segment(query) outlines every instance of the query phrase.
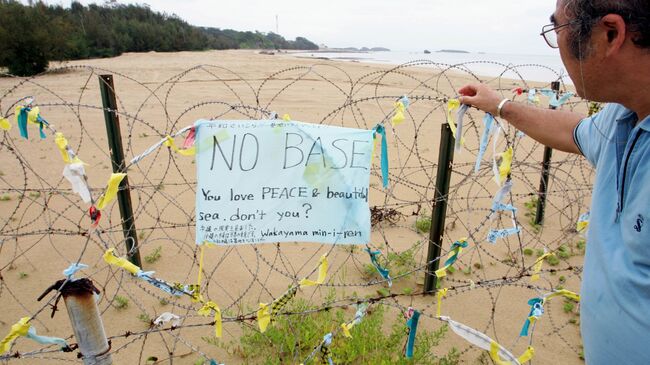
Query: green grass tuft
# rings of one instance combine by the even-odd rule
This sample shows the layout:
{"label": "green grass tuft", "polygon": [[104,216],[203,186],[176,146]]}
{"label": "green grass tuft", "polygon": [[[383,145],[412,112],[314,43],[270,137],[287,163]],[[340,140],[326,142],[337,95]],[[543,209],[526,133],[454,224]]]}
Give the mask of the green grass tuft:
{"label": "green grass tuft", "polygon": [[129,302],[128,298],[118,295],[116,295],[114,299],[114,301],[113,306],[117,309],[124,309],[128,308]]}
{"label": "green grass tuft", "polygon": [[163,247],[159,246],[157,248],[153,250],[150,254],[146,255],[145,258],[144,258],[147,263],[152,264],[156,262],[161,258],[161,254],[162,248]]}

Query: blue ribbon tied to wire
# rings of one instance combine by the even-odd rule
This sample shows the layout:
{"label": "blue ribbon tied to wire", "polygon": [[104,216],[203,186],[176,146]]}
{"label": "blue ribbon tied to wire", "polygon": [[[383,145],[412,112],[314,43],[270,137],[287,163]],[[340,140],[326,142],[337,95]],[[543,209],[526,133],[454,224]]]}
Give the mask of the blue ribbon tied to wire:
{"label": "blue ribbon tied to wire", "polygon": [[498,238],[504,238],[508,236],[513,235],[520,233],[520,227],[512,227],[514,228],[501,229],[497,229],[499,230],[492,229],[488,232],[487,241],[490,243],[494,244]]}
{"label": "blue ribbon tied to wire", "polygon": [[557,94],[554,90],[548,89],[540,89],[539,92],[549,98],[549,105],[555,108],[558,108],[571,98],[574,94],[572,92],[568,92],[564,94],[558,99]]}
{"label": "blue ribbon tied to wire", "polygon": [[374,133],[373,137],[376,138],[377,133],[382,137],[381,150],[381,164],[382,180],[383,186],[385,189],[388,185],[389,166],[388,163],[388,149],[386,137],[386,132],[384,126],[379,124],[374,127]]}
{"label": "blue ribbon tied to wire", "polygon": [[73,279],[74,274],[80,270],[88,268],[88,265],[83,264],[79,263],[72,263],[68,268],[63,271],[63,275],[71,279]]}
{"label": "blue ribbon tied to wire", "polygon": [[451,245],[450,250],[454,253],[450,256],[449,256],[445,262],[444,266],[451,266],[456,261],[461,250],[461,248],[465,248],[468,247],[468,243],[467,243],[466,239],[462,239],[458,241],[456,241]]}
{"label": "blue ribbon tied to wire", "polygon": [[28,109],[20,106],[19,105],[16,109],[16,119],[21,137],[25,138],[26,139],[28,138],[27,123],[27,119]]}
{"label": "blue ribbon tied to wire", "polygon": [[411,316],[407,321],[407,326],[409,330],[408,338],[405,353],[406,359],[410,359],[413,357],[415,340],[418,324],[420,314],[418,310],[414,310]]}
{"label": "blue ribbon tied to wire", "polygon": [[539,298],[533,298],[528,301],[528,303],[531,307],[530,311],[526,320],[520,332],[520,337],[524,337],[528,336],[529,328],[531,324],[534,319],[538,318],[544,313],[543,304],[545,299]]}
{"label": "blue ribbon tied to wire", "polygon": [[537,104],[539,100],[539,96],[538,98],[536,89],[532,88],[530,88],[528,94],[528,102],[532,103],[533,104]]}
{"label": "blue ribbon tied to wire", "polygon": [[511,191],[513,185],[512,180],[507,180],[504,184],[495,195],[493,200],[492,209],[491,207],[492,212],[505,211],[510,211],[516,215],[517,208],[510,204],[506,204],[502,203],[502,202]]}
{"label": "blue ribbon tied to wire", "polygon": [[331,354],[330,346],[332,342],[333,337],[332,333],[327,333],[323,338],[323,340],[321,346],[321,363],[330,365],[334,365]]}
{"label": "blue ribbon tied to wire", "polygon": [[40,116],[38,107],[34,108],[19,106],[15,108],[16,119],[21,137],[28,140],[28,134],[27,125],[28,123],[39,124],[39,133],[41,139],[45,139],[46,136],[43,130],[44,125],[48,125],[48,122]]}
{"label": "blue ribbon tied to wire", "polygon": [[451,245],[447,260],[445,262],[443,267],[435,271],[435,275],[440,278],[446,276],[447,269],[457,261],[458,256],[462,250],[462,249],[468,247],[467,238],[462,238],[456,241]]}
{"label": "blue ribbon tied to wire", "polygon": [[475,165],[474,172],[478,173],[484,155],[486,151],[489,140],[489,136],[493,133],[492,126],[494,121],[494,117],[490,113],[486,113],[483,118],[484,130],[483,130],[476,162]]}
{"label": "blue ribbon tied to wire", "polygon": [[392,280],[389,274],[389,269],[382,267],[380,263],[379,262],[378,257],[381,253],[381,251],[377,250],[371,250],[368,248],[363,249],[369,254],[371,262],[377,271],[383,279],[387,280],[389,287],[392,287]]}
{"label": "blue ribbon tied to wire", "polygon": [[190,288],[186,285],[181,286],[181,284],[177,287],[168,283],[164,281],[153,277],[154,271],[144,271],[140,270],[134,275],[138,278],[147,282],[153,286],[171,295],[179,297],[185,294],[191,295],[192,293]]}

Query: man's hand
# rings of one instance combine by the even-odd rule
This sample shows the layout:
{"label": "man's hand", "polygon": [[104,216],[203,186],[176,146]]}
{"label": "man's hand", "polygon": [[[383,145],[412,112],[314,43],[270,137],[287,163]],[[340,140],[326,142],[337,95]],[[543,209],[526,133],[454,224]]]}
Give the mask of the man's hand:
{"label": "man's hand", "polygon": [[[573,139],[573,131],[583,116],[576,113],[557,110],[544,109],[523,103],[515,102],[507,102],[502,108],[499,118],[507,120],[513,126],[544,145],[567,152],[576,153],[580,152]],[[459,101],[463,104],[467,104],[498,117],[497,112],[497,107],[504,97],[496,91],[486,85],[478,83],[464,86],[459,91]]]}
{"label": "man's hand", "polygon": [[478,84],[470,84],[463,87],[459,90],[459,94],[463,95],[458,100],[463,104],[468,104],[496,116],[496,110],[498,105],[503,98],[499,93],[485,85],[480,83]]}

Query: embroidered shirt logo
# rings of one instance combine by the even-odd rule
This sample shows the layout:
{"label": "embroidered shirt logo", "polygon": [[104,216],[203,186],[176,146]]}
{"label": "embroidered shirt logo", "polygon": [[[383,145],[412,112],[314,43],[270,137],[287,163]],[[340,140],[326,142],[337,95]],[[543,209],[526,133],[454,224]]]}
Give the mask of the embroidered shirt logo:
{"label": "embroidered shirt logo", "polygon": [[644,221],[644,217],[640,214],[637,215],[636,223],[634,226],[634,228],[637,232],[641,232],[643,225]]}

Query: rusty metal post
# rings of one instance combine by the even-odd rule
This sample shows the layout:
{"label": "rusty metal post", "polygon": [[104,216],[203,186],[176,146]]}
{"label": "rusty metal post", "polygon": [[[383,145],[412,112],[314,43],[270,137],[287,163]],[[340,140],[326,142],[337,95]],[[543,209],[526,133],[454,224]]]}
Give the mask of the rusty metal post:
{"label": "rusty metal post", "polygon": [[61,290],[74,333],[84,365],[109,365],[113,364],[110,352],[111,347],[106,337],[103,325],[95,299],[95,293],[99,293],[99,290],[95,287],[90,279],[84,278],[67,283]]}

